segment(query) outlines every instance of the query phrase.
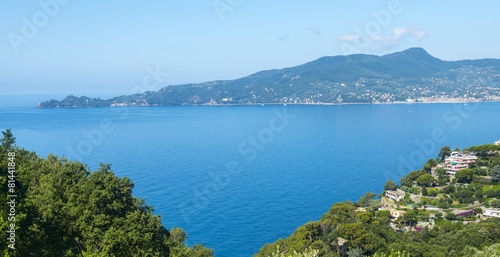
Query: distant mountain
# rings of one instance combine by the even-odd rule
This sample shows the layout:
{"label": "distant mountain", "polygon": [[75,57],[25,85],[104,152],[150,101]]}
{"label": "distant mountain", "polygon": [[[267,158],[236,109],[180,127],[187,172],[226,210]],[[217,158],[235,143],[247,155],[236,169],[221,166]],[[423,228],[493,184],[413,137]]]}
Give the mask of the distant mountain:
{"label": "distant mountain", "polygon": [[181,105],[237,104],[288,103],[369,103],[413,101],[477,101],[500,100],[500,59],[492,59],[449,61],[444,61],[434,57],[421,48],[411,48],[404,51],[381,56],[360,54],[344,56],[323,57],[311,62],[295,67],[262,71],[239,79],[207,82],[203,83],[167,86],[158,91],[106,99],[69,96],[61,101],[51,100],[38,104],[38,108],[104,107],[109,106],[158,106]]}

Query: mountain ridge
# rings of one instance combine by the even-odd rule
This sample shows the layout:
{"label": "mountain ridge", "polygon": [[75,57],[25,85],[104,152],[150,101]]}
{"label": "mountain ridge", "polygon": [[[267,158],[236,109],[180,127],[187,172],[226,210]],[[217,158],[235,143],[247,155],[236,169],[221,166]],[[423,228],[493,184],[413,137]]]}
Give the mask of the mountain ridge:
{"label": "mountain ridge", "polygon": [[362,103],[401,102],[410,99],[417,101],[441,99],[478,100],[484,101],[495,100],[500,96],[499,83],[500,60],[491,58],[474,60],[446,61],[434,57],[422,48],[410,48],[403,51],[380,56],[365,54],[326,56],[297,66],[280,69],[263,70],[238,79],[212,81],[179,85],[168,85],[157,91],[125,96],[120,96],[105,100],[97,98],[67,96],[63,101],[50,100],[39,104],[38,108],[103,107],[108,106],[158,106],[181,105],[237,104],[290,103]]}

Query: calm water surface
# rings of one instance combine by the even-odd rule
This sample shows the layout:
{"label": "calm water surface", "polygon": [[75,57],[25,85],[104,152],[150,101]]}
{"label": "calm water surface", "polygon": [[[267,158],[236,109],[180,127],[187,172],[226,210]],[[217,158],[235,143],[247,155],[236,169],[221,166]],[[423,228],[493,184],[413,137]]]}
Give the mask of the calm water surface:
{"label": "calm water surface", "polygon": [[500,103],[462,104],[362,105],[324,106],[243,106],[221,107],[198,106],[123,108],[101,108],[40,110],[32,107],[45,98],[35,96],[19,97],[0,96],[0,129],[12,128],[18,144],[44,157],[51,153],[87,163],[95,170],[100,162],[111,163],[114,171],[118,176],[126,176],[135,182],[134,196],[145,198],[162,217],[163,223],[167,228],[182,227],[188,234],[189,244],[205,242],[206,246],[214,248],[216,256],[251,256],[265,244],[287,237],[299,226],[309,221],[318,220],[335,202],[348,200],[355,201],[368,191],[380,194],[387,179],[399,182],[399,178],[411,170],[421,168],[427,159],[436,157],[441,146],[449,145],[453,148],[494,142],[500,139]]}

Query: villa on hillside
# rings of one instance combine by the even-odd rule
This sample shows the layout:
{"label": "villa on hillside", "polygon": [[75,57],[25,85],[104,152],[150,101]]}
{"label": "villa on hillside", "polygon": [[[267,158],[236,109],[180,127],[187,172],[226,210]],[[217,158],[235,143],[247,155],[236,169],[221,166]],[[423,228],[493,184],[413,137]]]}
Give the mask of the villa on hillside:
{"label": "villa on hillside", "polygon": [[457,151],[453,151],[450,156],[445,159],[445,162],[447,173],[452,174],[454,175],[457,171],[468,168],[468,164],[476,162],[477,158],[475,155],[471,154],[464,154]]}
{"label": "villa on hillside", "polygon": [[337,243],[339,247],[338,251],[339,255],[339,256],[343,257],[347,256],[347,252],[348,248],[347,243],[348,245],[348,241],[340,237],[337,238]]}
{"label": "villa on hillside", "polygon": [[499,140],[494,143],[496,145],[500,145],[500,140]]}
{"label": "villa on hillside", "polygon": [[395,190],[397,191],[386,191],[386,196],[396,202],[401,200],[404,199],[405,195],[405,192],[399,189]]}
{"label": "villa on hillside", "polygon": [[486,209],[483,214],[486,217],[500,217],[500,209]]}
{"label": "villa on hillside", "polygon": [[405,214],[406,212],[407,211],[399,210],[391,209],[390,211],[390,215],[395,218],[397,219],[399,217]]}

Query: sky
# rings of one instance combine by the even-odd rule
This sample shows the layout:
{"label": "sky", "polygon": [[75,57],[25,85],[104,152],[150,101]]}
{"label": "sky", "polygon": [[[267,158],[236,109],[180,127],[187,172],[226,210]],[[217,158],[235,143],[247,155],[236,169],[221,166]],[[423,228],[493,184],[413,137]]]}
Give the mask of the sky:
{"label": "sky", "polygon": [[324,56],[344,55],[358,53],[381,55],[404,50],[411,47],[422,47],[435,57],[445,60],[500,58],[500,34],[497,30],[500,24],[500,2],[490,0],[478,2],[469,1],[353,0],[349,1],[319,0],[313,1],[277,0],[273,1],[251,0],[195,0],[185,1],[157,0],[87,1],[63,0],[2,0],[0,6],[0,95],[31,94],[116,95],[155,90],[171,85],[240,78],[262,70],[296,66]]}

